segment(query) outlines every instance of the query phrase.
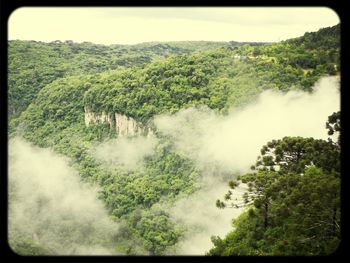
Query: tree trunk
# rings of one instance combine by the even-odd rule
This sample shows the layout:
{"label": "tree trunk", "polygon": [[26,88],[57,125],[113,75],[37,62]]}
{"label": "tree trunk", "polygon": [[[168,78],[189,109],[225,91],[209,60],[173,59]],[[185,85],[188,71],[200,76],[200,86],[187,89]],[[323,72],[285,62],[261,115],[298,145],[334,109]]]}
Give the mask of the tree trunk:
{"label": "tree trunk", "polygon": [[335,224],[336,216],[336,210],[334,207],[333,214],[332,227],[332,231],[334,237],[336,234],[336,228]]}
{"label": "tree trunk", "polygon": [[268,226],[268,203],[266,200],[265,204],[264,215],[264,228],[267,228]]}
{"label": "tree trunk", "polygon": [[332,226],[332,232],[333,236],[337,236],[337,230],[336,221],[337,211],[337,207],[338,206],[334,205],[333,210]]}

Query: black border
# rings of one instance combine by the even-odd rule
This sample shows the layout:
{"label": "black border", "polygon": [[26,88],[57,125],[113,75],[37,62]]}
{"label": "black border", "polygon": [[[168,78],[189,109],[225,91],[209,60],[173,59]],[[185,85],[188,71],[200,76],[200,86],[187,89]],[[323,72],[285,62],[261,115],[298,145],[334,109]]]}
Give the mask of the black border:
{"label": "black border", "polygon": [[[199,0],[185,1],[172,1],[168,0],[161,3],[150,3],[146,0],[144,3],[132,1],[109,1],[103,0],[95,1],[63,0],[59,1],[55,0],[48,1],[34,0],[0,0],[0,31],[1,71],[0,82],[1,80],[0,112],[3,123],[0,136],[2,150],[2,154],[0,161],[0,167],[1,171],[0,176],[0,209],[0,262],[24,261],[43,262],[75,262],[79,261],[92,262],[108,262],[142,260],[146,260],[179,261],[188,260],[192,262],[221,261],[256,261],[260,262],[267,261],[275,261],[279,262],[290,261],[294,262],[306,260],[311,262],[328,261],[349,261],[350,257],[349,230],[349,223],[347,203],[349,199],[349,179],[348,175],[346,157],[350,156],[347,145],[348,141],[346,134],[348,130],[348,126],[347,122],[350,122],[345,108],[348,104],[345,98],[348,88],[349,78],[346,71],[349,70],[347,59],[349,44],[346,38],[346,34],[350,31],[346,20],[349,15],[347,14],[346,1],[328,1],[324,0],[313,3],[307,0],[303,1],[298,0],[290,2],[271,0],[262,2],[257,0],[245,1],[232,1],[228,2],[216,1],[209,4]],[[342,202],[341,206],[342,212],[342,240],[338,250],[329,256],[297,257],[282,257],[278,256],[270,257],[215,257],[193,256],[113,256],[20,256],[12,252],[7,242],[7,141],[7,40],[7,24],[8,18],[14,10],[22,6],[63,7],[111,7],[134,6],[145,7],[149,6],[158,7],[165,7],[172,6],[176,7],[187,6],[230,7],[234,6],[281,7],[291,7],[324,6],[333,9],[338,15],[341,21],[341,71],[343,74],[341,76],[341,119],[342,125],[341,138],[342,180],[341,184],[342,196]]]}

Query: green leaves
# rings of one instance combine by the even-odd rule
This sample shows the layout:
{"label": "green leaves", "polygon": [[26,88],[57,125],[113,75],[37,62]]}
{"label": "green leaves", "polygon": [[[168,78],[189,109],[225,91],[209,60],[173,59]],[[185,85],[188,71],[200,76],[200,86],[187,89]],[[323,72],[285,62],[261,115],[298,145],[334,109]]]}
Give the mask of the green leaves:
{"label": "green leaves", "polygon": [[[241,214],[234,222],[235,229],[223,239],[217,238],[212,238],[214,248],[209,251],[208,255],[294,255],[326,255],[335,251],[340,242],[340,146],[331,141],[317,140],[312,138],[292,137],[285,137],[280,140],[272,140],[262,147],[255,169],[255,173],[242,174],[236,179],[248,186],[247,190],[243,195],[244,204],[249,207],[248,212]],[[217,199],[216,204],[218,208],[232,207],[236,208],[241,207],[235,202],[230,202],[232,195],[231,189],[224,197],[225,203]],[[329,123],[334,124],[339,120],[340,112],[331,115],[328,119],[327,128],[332,128]],[[230,181],[229,186],[233,189],[238,185],[238,181]],[[273,171],[275,166],[279,167],[278,172]],[[340,123],[337,129],[340,130]]]}
{"label": "green leaves", "polygon": [[277,167],[279,167],[280,173],[286,173],[291,172],[302,173],[306,166],[313,164],[328,171],[335,169],[339,171],[340,168],[339,163],[340,152],[338,147],[331,142],[311,138],[291,137],[285,137],[282,139],[269,142],[264,146],[263,146],[261,151],[262,155],[258,159],[254,168],[261,170],[273,170]]}
{"label": "green leaves", "polygon": [[[326,123],[326,127],[328,130],[328,135],[332,135],[336,132],[340,132],[341,128],[340,117],[340,111],[334,113],[328,117],[328,121]],[[340,146],[340,136],[338,136],[338,143]]]}
{"label": "green leaves", "polygon": [[[214,247],[208,254],[210,255],[326,255],[333,252],[337,247],[340,241],[340,181],[337,175],[328,174],[315,166],[307,168],[304,175],[292,174],[285,176],[276,175],[271,177],[270,173],[260,174],[261,178],[267,176],[266,180],[259,180],[258,175],[253,184],[254,188],[245,193],[243,197],[245,201],[249,200],[251,192],[262,193],[253,197],[253,206],[245,213],[235,220],[235,229],[223,239],[213,239]],[[217,199],[217,206],[221,208],[227,207],[224,203]],[[273,184],[268,178],[273,179]]]}
{"label": "green leaves", "polygon": [[[94,159],[89,150],[96,143],[116,136],[106,124],[84,126],[84,106],[95,112],[118,113],[131,117],[144,124],[158,114],[175,112],[183,108],[204,104],[219,112],[226,113],[232,106],[240,107],[252,100],[265,89],[290,90],[293,85],[298,89],[307,89],[323,74],[335,74],[339,69],[339,46],[336,28],[322,31],[318,39],[313,33],[291,41],[260,46],[237,43],[184,42],[164,44],[154,43],[131,46],[105,46],[88,43],[57,42],[9,41],[9,100],[10,132],[19,132],[27,139],[43,147],[52,147],[58,152],[72,158],[72,165],[78,169],[83,180],[101,183],[100,195],[115,220],[126,220],[121,237],[117,242],[119,248],[129,254],[138,252],[156,254],[162,254],[179,240],[184,230],[170,220],[166,213],[153,210],[156,203],[171,203],[196,191],[199,173],[191,162],[172,151],[169,143],[160,146],[154,155],[146,160],[144,170],[127,172],[120,169],[106,169]],[[309,254],[326,253],[337,246],[339,231],[339,191],[340,149],[334,143],[310,138],[287,137],[267,143],[261,150],[261,155],[253,167],[254,171],[229,182],[230,191],[224,196],[224,201],[216,200],[218,208],[247,206],[251,209],[235,221],[236,230],[223,239],[214,238],[215,254],[230,255],[260,255],[304,253]],[[336,113],[329,118],[327,125],[330,135],[340,130],[340,114]],[[231,200],[234,192],[241,183],[247,184],[248,188],[241,201]],[[24,248],[35,254],[41,249],[25,241]],[[223,46],[233,46],[236,48],[219,48]]]}
{"label": "green leaves", "polygon": [[216,202],[216,207],[218,207],[218,208],[222,209],[226,207],[226,204],[218,199]]}
{"label": "green leaves", "polygon": [[231,180],[230,182],[229,180],[229,186],[231,189],[235,189],[239,184],[239,182],[235,180]]}

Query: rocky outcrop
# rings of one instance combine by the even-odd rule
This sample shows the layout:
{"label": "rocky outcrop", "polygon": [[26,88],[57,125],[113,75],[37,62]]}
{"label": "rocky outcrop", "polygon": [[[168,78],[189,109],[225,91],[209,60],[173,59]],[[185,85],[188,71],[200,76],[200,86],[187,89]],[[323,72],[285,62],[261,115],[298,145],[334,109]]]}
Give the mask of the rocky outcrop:
{"label": "rocky outcrop", "polygon": [[108,123],[111,129],[115,129],[116,133],[120,136],[126,136],[145,135],[150,136],[154,132],[148,127],[142,125],[132,118],[118,113],[108,113],[104,112],[100,113],[96,113],[91,111],[85,106],[85,125],[88,126],[92,124],[103,124]]}
{"label": "rocky outcrop", "polygon": [[113,114],[111,114],[103,112],[100,114],[95,113],[91,111],[87,108],[85,106],[85,125],[88,126],[91,124],[99,124],[108,123],[110,126],[110,128],[113,128]]}
{"label": "rocky outcrop", "polygon": [[117,133],[121,136],[131,136],[144,133],[143,132],[143,130],[134,119],[121,114],[115,113],[115,129]]}

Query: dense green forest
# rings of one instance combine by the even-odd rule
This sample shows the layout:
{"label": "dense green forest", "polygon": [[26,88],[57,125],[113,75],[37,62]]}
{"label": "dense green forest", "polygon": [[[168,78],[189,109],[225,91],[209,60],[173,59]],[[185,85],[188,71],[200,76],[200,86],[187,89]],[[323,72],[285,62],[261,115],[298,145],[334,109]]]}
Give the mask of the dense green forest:
{"label": "dense green forest", "polygon": [[[231,190],[224,196],[225,202],[217,200],[217,205],[220,209],[228,206],[235,207],[241,205],[249,207],[249,209],[233,221],[236,228],[223,239],[219,237],[213,237],[214,248],[209,251],[209,255],[328,255],[337,250],[340,240],[340,146],[332,141],[316,140],[312,138],[292,137],[286,137],[282,139],[269,142],[261,149],[261,155],[253,168],[256,172],[241,175],[235,180],[229,182],[230,189],[234,189],[241,183],[248,183],[249,189],[244,195],[244,202],[239,204],[231,201]],[[280,167],[279,171],[274,171],[276,166]],[[338,119],[333,114],[331,118]],[[273,151],[276,156],[270,156]]]}
{"label": "dense green forest", "polygon": [[[111,219],[119,224],[113,246],[116,251],[123,254],[162,255],[172,253],[189,229],[187,225],[173,220],[168,210],[177,201],[195,194],[201,187],[202,172],[192,160],[177,150],[169,136],[158,131],[152,121],[158,114],[174,114],[185,108],[206,106],[223,117],[233,108],[240,109],[257,98],[263,91],[270,90],[282,92],[295,91],[311,92],[314,84],[322,77],[340,75],[340,24],[297,38],[275,43],[207,42],[155,42],[132,45],[118,45],[104,46],[85,42],[80,44],[69,41],[48,43],[16,40],[8,42],[8,92],[9,138],[19,136],[39,147],[52,149],[57,153],[69,158],[71,166],[78,171],[82,181],[88,184],[99,184],[99,199],[103,201]],[[228,176],[230,190],[223,201],[217,200],[217,207],[246,207],[243,213],[233,221],[234,229],[224,238],[212,237],[213,247],[206,255],[316,255],[333,253],[340,241],[340,141],[336,142],[300,137],[277,138],[262,147],[261,155],[252,167],[252,172],[238,176],[233,171]],[[100,121],[86,126],[86,112],[113,116],[117,113],[134,120],[143,128],[151,129],[158,141],[153,154],[145,158],[142,168],[129,169],[117,164],[110,167],[95,158],[92,151],[97,145],[121,138],[117,130],[110,127],[117,124]],[[57,254],[54,248],[29,238],[21,240],[12,240],[11,244],[15,251],[22,255]],[[330,136],[340,131],[340,113],[329,112],[329,119],[324,119],[325,133],[327,125]],[[241,183],[248,184],[248,190],[244,195],[244,202],[240,204],[230,202],[232,192]]]}
{"label": "dense green forest", "polygon": [[35,41],[24,41],[17,40],[13,41],[9,41],[9,55],[8,59],[9,69],[9,117],[18,116],[35,98],[40,89],[54,80],[58,78],[75,75],[89,74],[102,72],[110,70],[130,68],[136,66],[142,66],[154,60],[158,60],[176,54],[188,54],[199,51],[222,47],[234,47],[243,45],[245,43],[235,42],[230,43],[224,42],[188,41],[184,42],[148,42],[130,46],[128,45],[113,45],[109,46],[99,45],[87,42],[80,43],[76,43],[69,41],[62,42],[58,40],[53,42],[47,43]]}

